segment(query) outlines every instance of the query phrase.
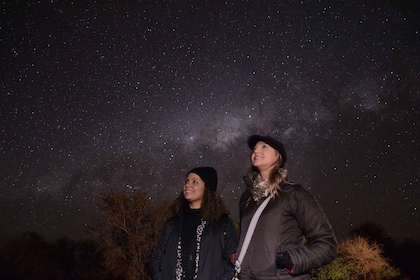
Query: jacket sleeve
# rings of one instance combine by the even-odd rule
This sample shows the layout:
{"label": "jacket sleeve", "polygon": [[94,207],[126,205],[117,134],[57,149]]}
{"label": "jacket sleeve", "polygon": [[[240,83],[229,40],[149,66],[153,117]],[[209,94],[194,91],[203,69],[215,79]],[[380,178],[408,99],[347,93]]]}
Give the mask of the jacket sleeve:
{"label": "jacket sleeve", "polygon": [[293,268],[290,274],[298,274],[307,273],[312,269],[320,267],[329,263],[336,257],[338,246],[337,241],[330,224],[322,209],[313,195],[312,195],[300,185],[293,186],[296,190],[289,202],[301,229],[307,241],[304,246],[296,248],[291,248],[287,250],[293,263]]}
{"label": "jacket sleeve", "polygon": [[239,240],[238,234],[234,225],[231,219],[229,217],[228,220],[225,231],[226,231],[226,238],[225,247],[224,249],[226,257],[224,270],[222,278],[224,280],[231,280],[234,275],[234,266],[230,259],[232,253],[236,250],[238,246]]}
{"label": "jacket sleeve", "polygon": [[166,222],[163,227],[161,231],[155,248],[151,259],[150,266],[150,275],[152,280],[163,280],[161,271],[165,254],[167,239],[169,237],[171,225],[167,222]]}

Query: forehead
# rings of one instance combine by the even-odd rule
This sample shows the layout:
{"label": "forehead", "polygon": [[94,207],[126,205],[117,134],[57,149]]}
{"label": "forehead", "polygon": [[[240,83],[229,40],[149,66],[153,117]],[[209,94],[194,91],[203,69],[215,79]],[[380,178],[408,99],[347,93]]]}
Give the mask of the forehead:
{"label": "forehead", "polygon": [[254,148],[258,146],[266,145],[271,148],[274,149],[274,148],[265,142],[261,141],[259,141],[255,144]]}
{"label": "forehead", "polygon": [[201,180],[201,177],[195,173],[189,173],[187,176],[188,179],[196,179]]}

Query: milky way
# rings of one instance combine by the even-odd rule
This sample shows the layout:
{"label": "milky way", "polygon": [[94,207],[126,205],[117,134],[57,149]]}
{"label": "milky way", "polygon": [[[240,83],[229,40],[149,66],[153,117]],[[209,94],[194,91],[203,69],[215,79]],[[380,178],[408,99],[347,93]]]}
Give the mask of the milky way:
{"label": "milky way", "polygon": [[374,221],[392,238],[419,238],[420,120],[419,50],[420,32],[419,4],[414,1],[275,1],[228,1],[216,3],[205,1],[89,1],[83,3],[54,1],[16,4],[3,1],[1,5],[1,114],[0,217],[3,227],[1,234],[3,240],[29,230],[53,238],[65,235],[76,238],[81,237],[85,226],[95,223],[98,195],[103,191],[116,190],[126,193],[139,189],[145,191],[152,201],[170,201],[179,193],[186,172],[193,167],[213,165],[219,172],[219,193],[228,204],[234,220],[238,219],[238,199],[244,188],[242,178],[249,166],[249,151],[245,138],[254,133],[269,134],[284,142],[289,158],[286,166],[291,180],[302,184],[317,197],[339,238],[345,238],[349,231],[368,221]]}

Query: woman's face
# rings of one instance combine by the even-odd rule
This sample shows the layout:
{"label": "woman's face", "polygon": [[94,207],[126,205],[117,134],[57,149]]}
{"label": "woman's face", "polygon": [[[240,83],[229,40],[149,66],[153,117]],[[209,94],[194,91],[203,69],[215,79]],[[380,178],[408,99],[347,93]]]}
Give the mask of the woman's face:
{"label": "woman's face", "polygon": [[251,155],[251,159],[252,165],[256,167],[260,172],[263,171],[270,171],[273,167],[279,157],[279,155],[277,151],[265,142],[260,141],[256,143],[256,144]]}
{"label": "woman's face", "polygon": [[205,184],[202,180],[197,174],[193,173],[189,173],[186,178],[185,183],[183,187],[183,192],[185,199],[189,202],[190,206],[190,208],[194,209],[198,209],[201,208],[201,204],[204,196],[205,186]]}

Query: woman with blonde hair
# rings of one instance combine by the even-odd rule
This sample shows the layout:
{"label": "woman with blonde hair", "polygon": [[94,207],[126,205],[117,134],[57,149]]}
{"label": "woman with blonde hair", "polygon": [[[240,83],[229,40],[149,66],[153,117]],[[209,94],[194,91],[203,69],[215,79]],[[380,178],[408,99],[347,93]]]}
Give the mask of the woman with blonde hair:
{"label": "woman with blonde hair", "polygon": [[[337,241],[330,224],[323,211],[313,195],[300,185],[289,182],[287,178],[287,171],[284,167],[287,159],[286,151],[283,144],[270,136],[251,135],[248,139],[248,145],[251,150],[251,161],[252,165],[248,173],[244,178],[248,188],[242,195],[240,201],[240,211],[241,227],[240,242],[236,256],[236,271],[239,279],[262,279],[266,280],[275,279],[309,279],[310,270],[329,263],[335,258],[337,251]],[[256,223],[250,221],[256,212],[262,212]],[[245,237],[249,228],[253,228],[252,224],[255,224],[255,229],[251,230],[251,236],[247,241]],[[256,210],[263,204],[259,211]]]}

